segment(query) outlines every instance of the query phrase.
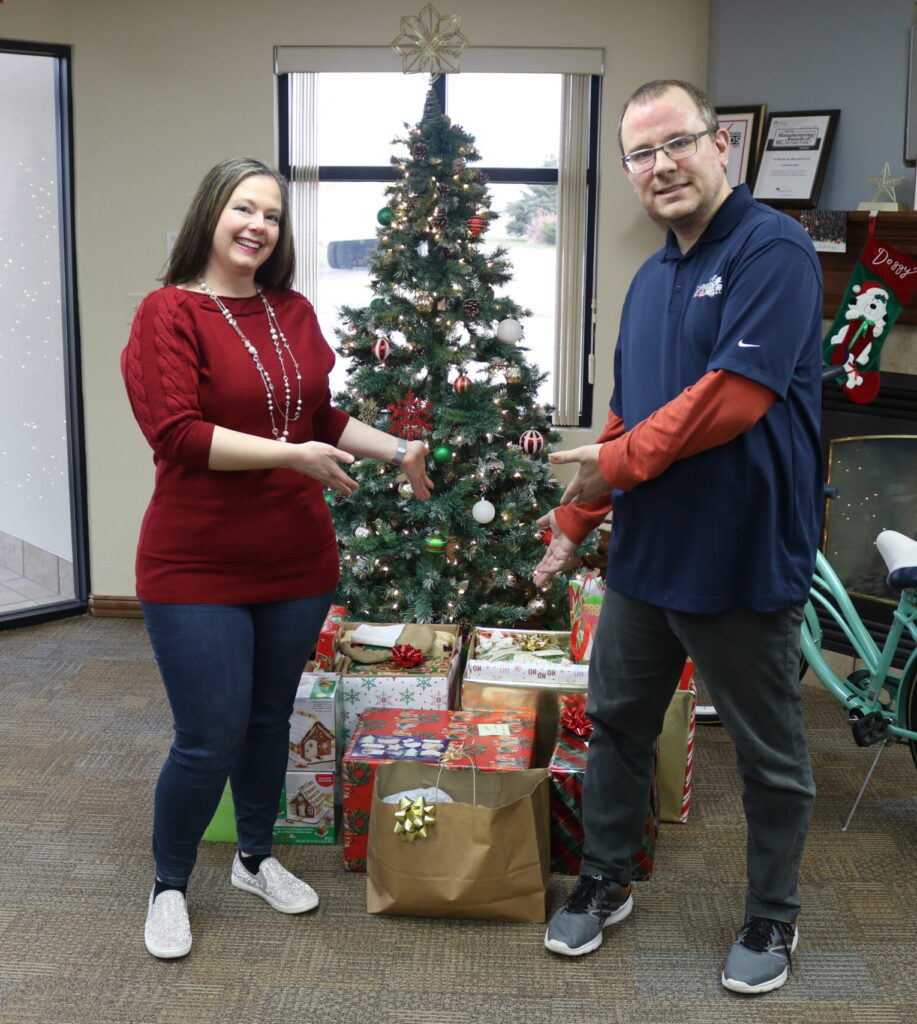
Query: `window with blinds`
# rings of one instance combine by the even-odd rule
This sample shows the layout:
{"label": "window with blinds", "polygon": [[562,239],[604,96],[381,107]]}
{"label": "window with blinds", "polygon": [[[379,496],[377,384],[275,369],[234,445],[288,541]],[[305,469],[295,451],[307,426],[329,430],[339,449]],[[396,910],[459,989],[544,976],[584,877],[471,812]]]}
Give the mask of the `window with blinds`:
{"label": "window with blinds", "polygon": [[[442,110],[473,135],[482,158],[478,166],[488,176],[492,210],[501,216],[488,230],[487,245],[507,247],[514,276],[504,292],[532,313],[523,321],[528,358],[547,374],[539,399],[553,407],[556,426],[588,426],[591,404],[592,307],[600,82],[602,51],[481,48],[465,50],[461,73],[442,76],[435,84]],[[366,254],[375,241],[377,211],[386,204],[385,187],[397,178],[389,159],[402,151],[395,141],[420,119],[428,84],[425,76],[403,74],[395,52],[383,47],[279,47],[276,53],[279,92],[281,168],[291,179],[298,264],[297,287],[314,303],[325,335],[333,345],[341,305],[364,306],[371,297]],[[331,390],[346,385],[347,362],[339,356]]]}

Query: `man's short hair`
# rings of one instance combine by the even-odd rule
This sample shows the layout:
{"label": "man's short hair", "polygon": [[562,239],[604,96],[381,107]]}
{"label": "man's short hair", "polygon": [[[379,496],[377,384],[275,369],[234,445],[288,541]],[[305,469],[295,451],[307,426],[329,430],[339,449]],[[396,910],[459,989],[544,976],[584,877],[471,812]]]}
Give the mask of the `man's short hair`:
{"label": "man's short hair", "polygon": [[624,155],[622,140],[622,129],[623,117],[632,103],[647,103],[658,98],[670,89],[677,88],[683,90],[692,100],[707,129],[718,129],[719,123],[715,109],[706,93],[687,81],[672,79],[658,79],[646,83],[633,92],[624,104],[618,124],[617,137],[622,156]]}

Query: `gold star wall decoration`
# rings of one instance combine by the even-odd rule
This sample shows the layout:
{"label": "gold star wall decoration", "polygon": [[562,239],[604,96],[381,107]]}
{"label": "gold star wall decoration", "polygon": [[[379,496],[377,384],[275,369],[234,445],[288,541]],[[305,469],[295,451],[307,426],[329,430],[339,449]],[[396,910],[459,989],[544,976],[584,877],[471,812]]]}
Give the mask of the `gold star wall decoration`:
{"label": "gold star wall decoration", "polygon": [[457,15],[441,15],[432,4],[428,4],[415,16],[405,16],[401,18],[400,33],[390,45],[402,57],[403,71],[407,74],[425,72],[431,74],[431,82],[441,74],[460,71],[459,58],[469,42],[460,30],[461,18]]}

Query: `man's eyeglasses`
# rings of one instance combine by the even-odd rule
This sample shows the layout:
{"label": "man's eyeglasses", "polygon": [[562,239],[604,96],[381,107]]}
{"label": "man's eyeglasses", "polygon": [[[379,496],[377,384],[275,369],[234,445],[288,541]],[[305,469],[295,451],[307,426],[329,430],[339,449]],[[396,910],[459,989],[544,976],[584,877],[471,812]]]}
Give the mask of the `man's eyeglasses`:
{"label": "man's eyeglasses", "polygon": [[622,158],[622,163],[629,172],[638,173],[649,170],[655,165],[657,152],[662,151],[673,161],[679,161],[692,156],[697,152],[697,140],[707,135],[715,134],[718,128],[711,128],[704,131],[675,138],[657,147],[639,150],[629,153]]}

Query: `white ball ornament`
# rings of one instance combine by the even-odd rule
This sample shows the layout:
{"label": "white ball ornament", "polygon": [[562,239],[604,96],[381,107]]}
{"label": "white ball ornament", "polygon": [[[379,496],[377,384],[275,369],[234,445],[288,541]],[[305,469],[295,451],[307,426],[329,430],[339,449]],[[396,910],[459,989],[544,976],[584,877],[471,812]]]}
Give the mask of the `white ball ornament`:
{"label": "white ball ornament", "polygon": [[506,342],[513,343],[518,341],[522,338],[523,330],[521,325],[516,319],[508,318],[499,322],[496,330],[496,334],[499,339]]}
{"label": "white ball ornament", "polygon": [[530,455],[537,454],[542,450],[544,443],[543,437],[539,431],[532,429],[527,429],[520,437],[519,443],[523,452]]}
{"label": "white ball ornament", "polygon": [[368,527],[362,525],[357,527],[354,532],[356,537],[362,539],[368,538],[372,534]]}
{"label": "white ball ornament", "polygon": [[495,506],[489,501],[485,499],[481,499],[473,506],[472,513],[473,517],[479,524],[486,524],[490,522],[495,518],[496,512]]}

